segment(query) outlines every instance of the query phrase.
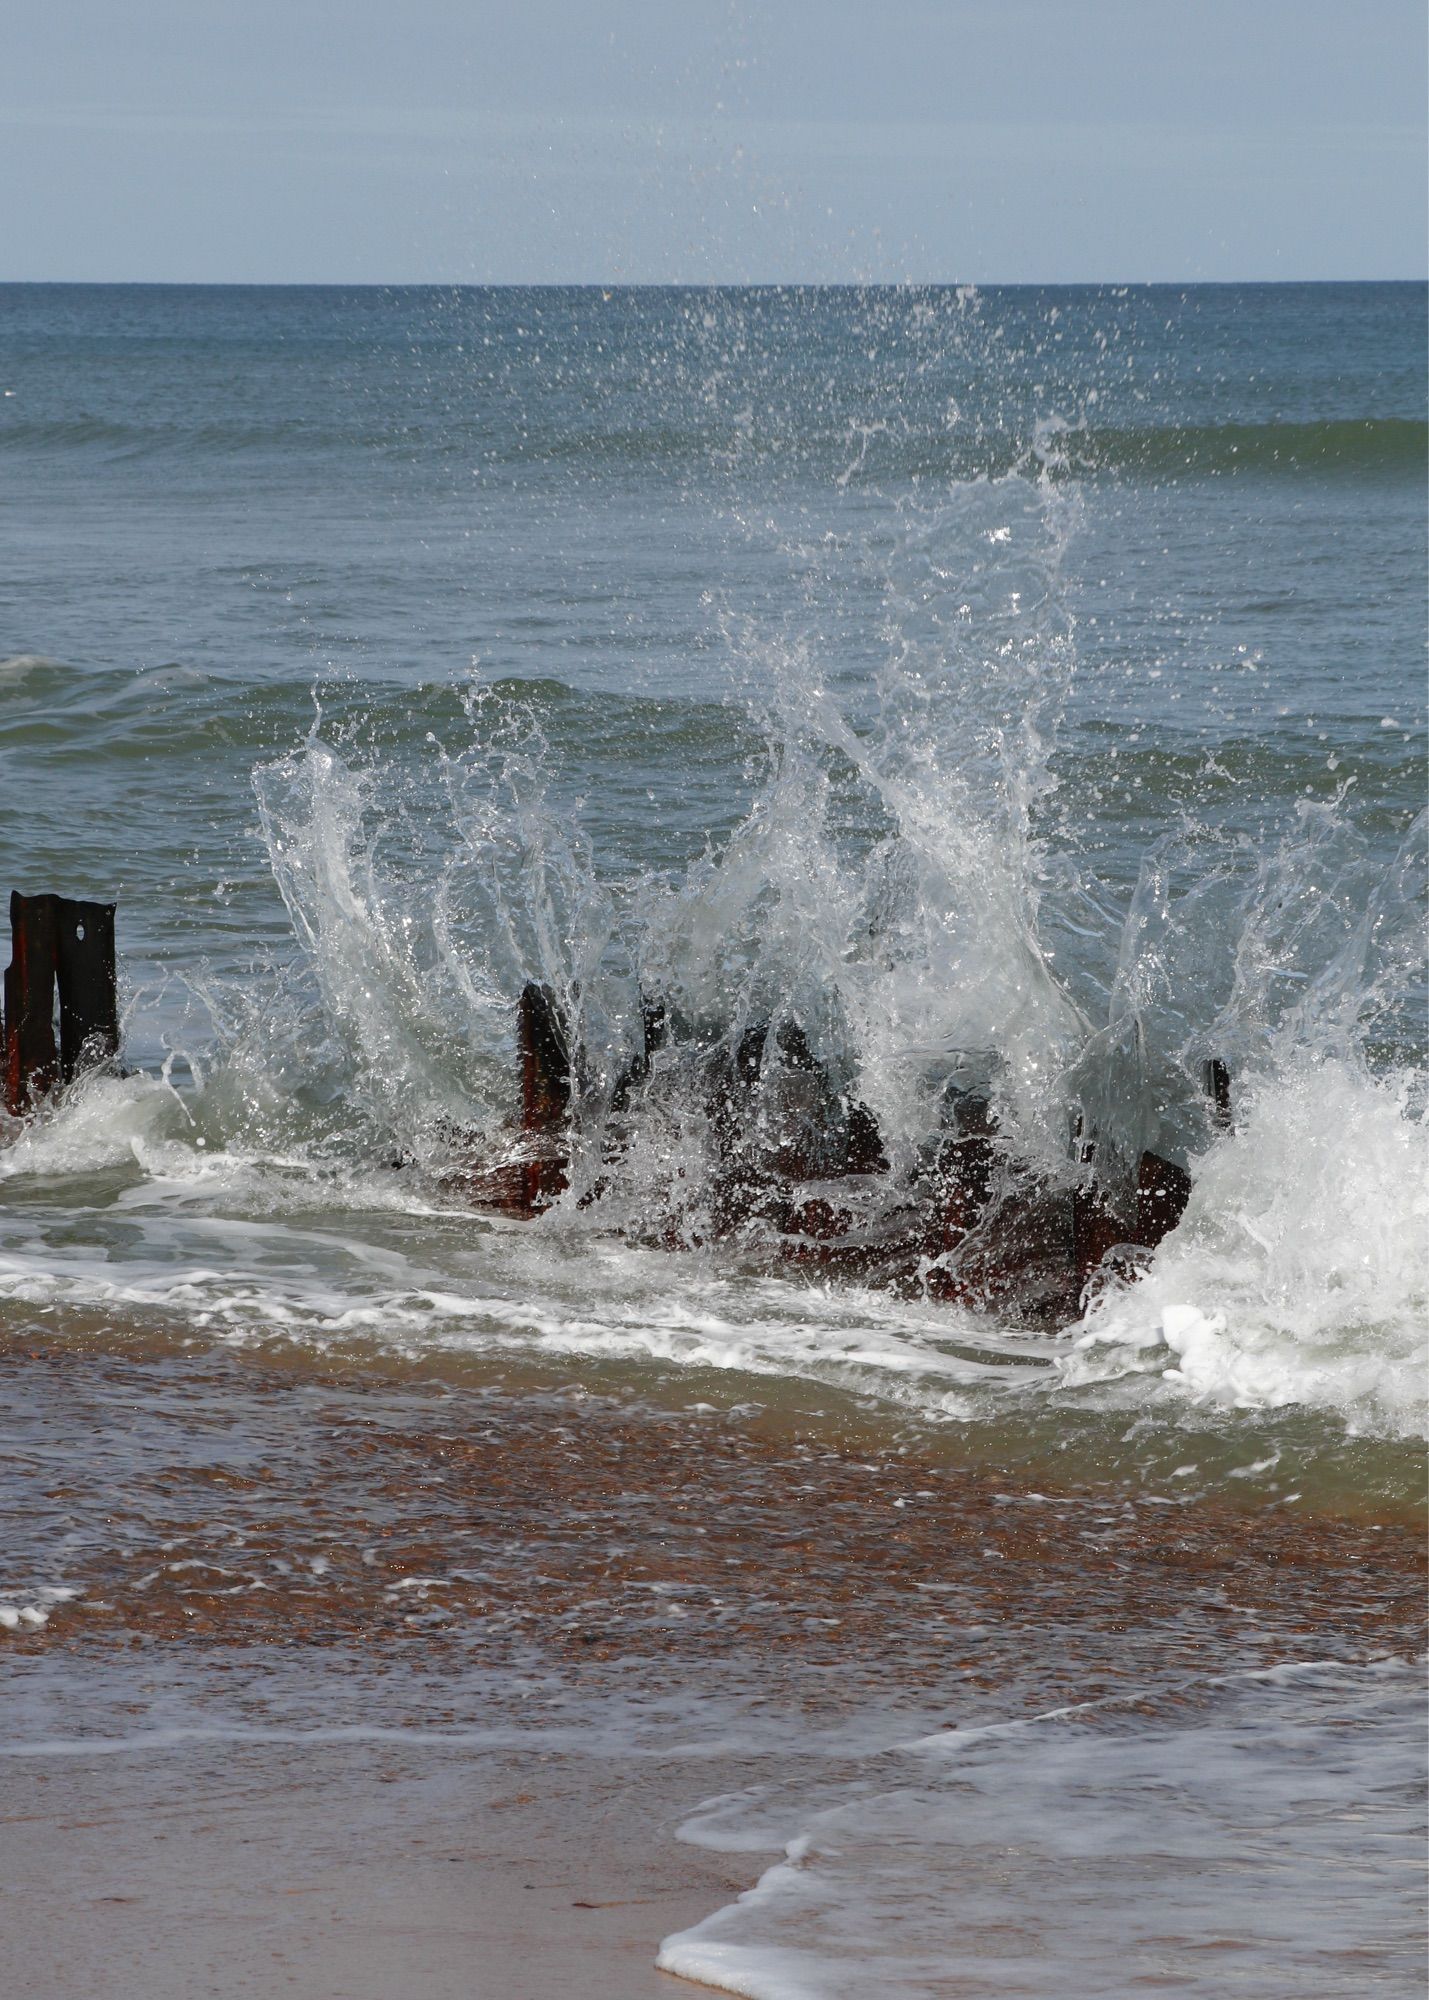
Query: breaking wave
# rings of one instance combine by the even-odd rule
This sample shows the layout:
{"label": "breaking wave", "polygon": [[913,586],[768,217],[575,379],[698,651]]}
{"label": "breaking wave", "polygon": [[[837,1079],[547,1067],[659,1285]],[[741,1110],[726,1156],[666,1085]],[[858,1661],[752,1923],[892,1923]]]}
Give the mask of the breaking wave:
{"label": "breaking wave", "polygon": [[[1358,719],[1364,793],[1312,719],[1215,716],[1214,749],[1170,701],[1144,726],[1103,700],[1072,716],[1084,659],[1064,557],[1090,506],[1084,472],[1392,471],[1423,455],[1424,424],[1392,417],[1201,424],[1187,414],[1139,429],[1111,395],[1115,358],[1098,346],[1086,380],[1055,377],[1059,308],[1004,325],[960,295],[868,299],[827,338],[837,394],[804,383],[805,347],[756,346],[737,402],[716,365],[769,313],[795,326],[816,308],[794,296],[690,310],[662,347],[501,434],[507,456],[641,452],[676,480],[716,465],[817,470],[817,494],[749,529],[742,485],[720,532],[750,534],[750,577],[779,576],[729,602],[710,590],[698,663],[657,696],[484,670],[412,686],[236,681],[183,666],[81,672],[30,654],[4,662],[6,747],[150,793],[159,757],[252,770],[269,898],[229,908],[221,879],[208,912],[228,955],[131,997],[129,1040],[147,1074],[92,1082],[0,1152],[18,1220],[0,1283],[20,1303],[173,1313],[237,1338],[274,1323],[307,1340],[590,1357],[823,1384],[936,1422],[1091,1409],[1190,1424],[1309,1409],[1344,1436],[1404,1437],[1425,1424],[1419,1369],[1424,1311],[1423,818],[1412,824],[1401,723]],[[709,1104],[681,1050],[732,1062],[750,1034],[790,1047],[796,1030],[834,1119],[866,1114],[888,1166],[843,1186],[858,1227],[876,1234],[930,1177],[961,1101],[988,1104],[999,1162],[1065,1194],[1102,1170],[1124,1174],[1147,1149],[1190,1170],[1195,1188],[1181,1223],[1125,1277],[1104,1277],[1059,1335],[937,1295],[935,1245],[892,1295],[771,1265],[757,1225],[719,1238]],[[514,1149],[516,1001],[531,981],[550,989],[578,1047],[576,1136],[565,1193],[525,1231],[473,1217],[461,1176]],[[402,450],[429,424],[448,452],[477,442],[468,375],[460,419],[435,385],[401,390],[386,442]],[[91,1188],[96,1248],[80,1250],[44,1197],[53,1185]],[[681,1027],[633,1095],[648,1002]],[[773,1133],[792,1093],[788,1063],[758,1081],[754,1122]],[[1208,1059],[1229,1066],[1235,1129],[1220,1130],[1202,1086]],[[70,866],[67,792],[54,786],[44,840]],[[124,443],[83,416],[45,446]],[[291,935],[240,963],[238,948],[278,916]],[[281,590],[260,564],[232,572],[242,590]],[[184,880],[167,854],[153,863],[156,898]]]}
{"label": "breaking wave", "polygon": [[[305,747],[255,773],[264,839],[302,956],[278,995],[257,1006],[219,994],[225,1053],[204,1091],[216,1145],[255,1140],[367,1172],[379,1156],[405,1160],[409,1195],[449,1208],[454,1166],[509,1149],[516,1083],[514,1003],[528,980],[557,994],[581,1052],[579,1136],[567,1192],[531,1230],[552,1267],[582,1241],[631,1234],[659,1207],[688,1246],[711,1234],[708,1109],[677,1088],[618,1103],[637,1045],[643,997],[658,993],[704,1040],[731,1049],[761,1024],[796,1023],[843,1100],[869,1107],[891,1166],[872,1206],[925,1169],[959,1090],[988,1093],[1006,1151],[1062,1186],[1082,1173],[1071,1135],[1094,1130],[1105,1158],[1133,1160],[1147,1147],[1190,1163],[1196,1189],[1184,1219],[1129,1284],[1108,1279],[1044,1363],[1049,1394],[1155,1408],[1320,1409],[1351,1431],[1396,1437],[1422,1428],[1424,1101],[1416,1009],[1423,819],[1386,855],[1339,796],[1300,800],[1270,843],[1187,807],[1121,892],[1103,880],[1058,749],[1077,653],[1056,580],[1071,505],[1047,479],[958,496],[956,536],[1023,524],[974,639],[906,615],[872,701],[855,712],[829,687],[815,643],[730,630],[755,692],[678,724],[680,768],[697,779],[703,755],[742,777],[745,797],[720,834],[655,867],[621,833],[619,743],[606,740],[601,809],[586,804],[579,735],[552,743],[569,691],[476,679],[419,760],[345,752],[317,719]],[[611,1333],[609,1345],[670,1362],[778,1367],[820,1376],[819,1339],[742,1338],[725,1297],[710,1340]],[[899,1394],[966,1415],[966,1381],[931,1352],[939,1308],[923,1300]],[[911,599],[941,525],[923,517],[889,562],[889,588]],[[1211,1055],[1234,1075],[1235,1132],[1217,1133],[1201,1083]],[[545,1318],[548,1340],[580,1346],[564,1305]],[[942,1308],[950,1346],[969,1338],[956,1311]]]}

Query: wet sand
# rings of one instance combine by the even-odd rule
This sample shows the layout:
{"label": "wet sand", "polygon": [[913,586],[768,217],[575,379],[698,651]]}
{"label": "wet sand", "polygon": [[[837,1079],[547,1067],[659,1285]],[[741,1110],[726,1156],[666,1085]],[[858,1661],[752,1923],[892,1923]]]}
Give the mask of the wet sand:
{"label": "wet sand", "polygon": [[[1069,1489],[859,1449],[758,1418],[657,1411],[584,1394],[525,1394],[285,1367],[226,1352],[142,1355],[27,1341],[5,1352],[4,1604],[34,1611],[0,1633],[11,1738],[68,1747],[0,1761],[0,1926],[29,1991],[68,1996],[122,1993],[335,1996],[636,1996],[690,1989],[652,1969],[657,1943],[748,1887],[759,1865],[679,1844],[674,1828],[705,1797],[749,1783],[767,1749],[674,1750],[586,1754],[555,1736],[479,1741],[471,1728],[581,1717],[621,1702],[636,1716],[718,1696],[747,1728],[837,1729],[842,1719],[882,1712],[923,1727],[1174,1688],[1179,1678],[1291,1660],[1362,1659],[1419,1650],[1424,1616],[1422,1541],[1412,1525],[1304,1515],[1288,1505],[1172,1504],[1115,1482]],[[321,1740],[323,1724],[417,1731],[419,1736]],[[177,1719],[185,1739],[101,1749]],[[232,1737],[232,1729],[276,1727],[284,1740]]]}
{"label": "wet sand", "polygon": [[[658,1939],[703,1917],[746,1887],[747,1865],[675,1842],[680,1790],[659,1774],[557,1757],[533,1772],[530,1758],[511,1753],[440,1759],[419,1752],[326,1746],[304,1749],[244,1746],[172,1757],[57,1758],[6,1767],[0,1823],[0,1933],[26,1992],[70,2000],[298,1995],[310,2000],[556,2000],[557,1995],[623,2000],[701,1991],[652,1967]],[[694,1803],[706,1780],[684,1773],[685,1804]]]}
{"label": "wet sand", "polygon": [[508,1662],[534,1646],[549,1660],[592,1663],[749,1650],[769,1663],[874,1676],[891,1652],[897,1686],[943,1684],[951,1636],[971,1622],[986,1628],[992,1652],[961,1661],[976,1683],[1005,1687],[1018,1663],[1029,1702],[1062,1691],[1073,1673],[1088,1699],[1134,1671],[1146,1638],[1161,1666],[1200,1664],[1207,1644],[1248,1665],[1270,1636],[1287,1659],[1403,1649],[1422,1621],[1423,1548],[1417,1523],[1310,1513],[1295,1505],[1168,1500],[1121,1479],[1069,1488],[1030,1485],[1025,1474],[921,1461],[905,1451],[848,1450],[805,1427],[704,1409],[670,1412],[581,1392],[520,1394],[309,1368],[302,1373],[229,1351],[148,1356],[25,1342],[2,1355],[10,1411],[0,1481],[8,1591],[61,1583],[79,1591],[42,1626],[8,1633],[11,1651],[159,1646],[356,1648],[367,1658]]}

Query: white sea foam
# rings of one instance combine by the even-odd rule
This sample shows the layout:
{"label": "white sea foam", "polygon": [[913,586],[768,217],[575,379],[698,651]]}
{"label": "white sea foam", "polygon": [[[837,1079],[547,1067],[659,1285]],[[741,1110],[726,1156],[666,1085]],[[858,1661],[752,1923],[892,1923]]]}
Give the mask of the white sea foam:
{"label": "white sea foam", "polygon": [[[131,1163],[147,1170],[159,1169],[167,1155],[185,1172],[192,1170],[193,1145],[183,1148],[180,1134],[192,1127],[192,1118],[176,1092],[160,1079],[145,1075],[120,1078],[96,1074],[86,1078],[67,1094],[60,1107],[46,1107],[30,1120],[11,1124],[7,1143],[0,1143],[0,1181],[81,1175]],[[173,1154],[166,1150],[177,1144],[183,1149]]]}
{"label": "white sea foam", "polygon": [[1224,1138],[1196,1163],[1195,1189],[1185,1218],[1135,1286],[1113,1288],[1094,1305],[1057,1372],[1070,1389],[1151,1374],[1165,1399],[1254,1410],[1302,1404],[1337,1412],[1350,1429],[1420,1434],[1424,1426],[1429,1323],[1429,1194],[1424,1121],[1412,1109],[1406,1084],[1372,1079],[1359,1064],[1300,1055],[1245,1096],[1235,1135]]}
{"label": "white sea foam", "polygon": [[1178,1992],[1221,1994],[1227,1961],[1246,1987],[1329,1997],[1344,1992],[1345,1965],[1370,1957],[1386,1978],[1412,1980],[1419,1953],[1418,1762],[1422,1747],[1422,1675],[1395,1661],[1365,1668],[1306,1665],[1219,1678],[1182,1690],[1150,1721],[1148,1694],[938,1736],[883,1757],[844,1797],[799,1809],[798,1795],[721,1797],[685,1825],[681,1836],[728,1851],[782,1845],[784,1854],[739,1900],[662,1945],[662,1968],[753,2000],[840,2000],[871,1993],[919,2000],[936,1991],[1040,1997],[1050,1991],[1127,1995],[1174,1972]]}
{"label": "white sea foam", "polygon": [[22,1591],[8,1591],[0,1585],[0,1627],[11,1631],[26,1628],[38,1629],[46,1625],[56,1607],[71,1602],[82,1594],[78,1589],[70,1586],[42,1586]]}
{"label": "white sea foam", "polygon": [[[0,1171],[22,1196],[0,1219],[0,1298],[37,1308],[74,1307],[142,1320],[155,1315],[232,1342],[297,1337],[323,1349],[368,1345],[405,1355],[512,1354],[821,1382],[887,1407],[943,1422],[1005,1416],[1032,1401],[1196,1411],[1314,1409],[1368,1435],[1419,1434],[1424,1415],[1425,1236],[1424,1133],[1401,1089],[1342,1061],[1302,1062],[1241,1098],[1239,1129],[1200,1158],[1191,1208],[1134,1286],[1109,1289],[1070,1336],[1030,1335],[945,1306],[735,1268],[706,1254],[645,1250],[555,1216],[535,1227],[486,1221],[439,1197],[419,1173],[372,1170],[298,1152],[265,1156],[199,1143],[201,1122],[155,1078],[95,1079],[0,1154]],[[85,1232],[73,1230],[72,1185],[119,1170],[120,1183],[91,1184]]]}

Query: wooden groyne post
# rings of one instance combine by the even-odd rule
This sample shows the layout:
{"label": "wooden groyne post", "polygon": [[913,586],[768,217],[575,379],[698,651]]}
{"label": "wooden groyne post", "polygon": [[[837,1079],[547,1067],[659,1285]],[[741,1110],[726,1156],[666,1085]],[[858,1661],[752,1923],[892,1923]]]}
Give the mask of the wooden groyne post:
{"label": "wooden groyne post", "polygon": [[11,961],[3,980],[3,1091],[6,1110],[21,1117],[58,1085],[68,1085],[81,1071],[114,1061],[119,1045],[114,904],[70,899],[51,894],[27,896],[14,892],[10,898]]}

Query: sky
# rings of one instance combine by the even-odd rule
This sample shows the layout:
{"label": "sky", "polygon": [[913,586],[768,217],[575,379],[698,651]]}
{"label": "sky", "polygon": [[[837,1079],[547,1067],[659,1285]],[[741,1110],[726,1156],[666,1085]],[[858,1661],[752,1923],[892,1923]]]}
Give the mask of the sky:
{"label": "sky", "polygon": [[0,73],[0,280],[227,282],[1025,282],[1421,278],[1427,273],[1425,0],[881,0],[223,0],[56,0],[25,7],[8,8]]}

